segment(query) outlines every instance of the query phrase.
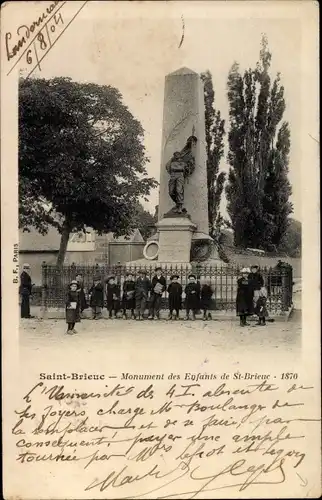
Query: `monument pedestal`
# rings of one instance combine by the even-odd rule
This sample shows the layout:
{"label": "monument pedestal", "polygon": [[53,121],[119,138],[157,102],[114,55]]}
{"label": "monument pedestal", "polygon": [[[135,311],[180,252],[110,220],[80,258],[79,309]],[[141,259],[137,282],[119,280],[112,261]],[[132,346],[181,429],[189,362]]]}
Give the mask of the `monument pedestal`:
{"label": "monument pedestal", "polygon": [[190,263],[190,254],[192,238],[193,233],[197,226],[188,218],[182,217],[170,218],[164,218],[157,223],[157,225],[159,236],[159,247],[158,262],[184,263],[182,262]]}

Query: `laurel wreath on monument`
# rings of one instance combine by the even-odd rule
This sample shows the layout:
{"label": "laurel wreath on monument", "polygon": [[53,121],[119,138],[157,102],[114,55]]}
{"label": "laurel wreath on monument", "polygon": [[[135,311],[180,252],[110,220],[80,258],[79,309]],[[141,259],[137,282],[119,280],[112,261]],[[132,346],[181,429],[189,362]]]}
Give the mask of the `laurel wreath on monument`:
{"label": "laurel wreath on monument", "polygon": [[197,240],[192,242],[191,251],[191,261],[195,261],[200,262],[207,260],[210,256],[212,251],[212,242],[208,240]]}

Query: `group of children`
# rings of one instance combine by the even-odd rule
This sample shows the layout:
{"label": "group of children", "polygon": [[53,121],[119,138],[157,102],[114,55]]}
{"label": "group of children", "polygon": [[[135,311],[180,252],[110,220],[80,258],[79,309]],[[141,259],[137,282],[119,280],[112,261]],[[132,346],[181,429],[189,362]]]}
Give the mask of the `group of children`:
{"label": "group of children", "polygon": [[[106,302],[109,318],[117,318],[121,311],[123,319],[129,318],[143,321],[147,307],[149,311],[148,319],[159,319],[163,292],[168,291],[169,311],[168,319],[179,320],[179,312],[182,308],[182,300],[183,288],[179,281],[179,275],[172,275],[168,287],[161,268],[157,268],[151,281],[144,270],[139,270],[137,279],[129,272],[126,276],[121,294],[121,288],[113,275],[106,280],[104,287],[100,277],[95,277],[89,292],[89,304],[92,310],[92,319],[99,319],[102,315],[102,310]],[[205,283],[201,286],[195,275],[191,274],[188,278],[188,282],[184,289],[185,295],[185,307],[186,311],[185,320],[190,319],[195,320],[198,309],[203,309],[203,320],[211,319],[210,309],[213,292],[210,283]],[[79,321],[82,312],[87,306],[82,299],[84,291],[79,279],[71,282],[68,291],[66,303],[66,321],[68,325],[67,333],[75,333],[75,323]]]}
{"label": "group of children", "polygon": [[[137,279],[130,272],[126,275],[121,294],[121,288],[114,276],[109,277],[103,285],[100,277],[95,277],[89,292],[89,304],[92,310],[92,319],[100,319],[106,301],[109,318],[117,318],[120,312],[125,320],[129,318],[143,321],[146,308],[149,312],[148,319],[159,319],[163,292],[168,291],[169,319],[179,320],[179,312],[182,308],[183,287],[179,282],[179,276],[175,274],[171,276],[169,286],[167,284],[161,268],[157,268],[151,281],[144,270],[139,270]],[[257,266],[252,266],[251,270],[245,268],[241,270],[241,276],[237,282],[236,312],[240,319],[240,326],[247,326],[246,317],[256,314],[258,318],[258,325],[265,325],[265,319],[268,315],[266,304],[267,294],[263,279]],[[211,319],[211,302],[213,291],[210,282],[206,282],[201,285],[194,274],[189,274],[188,282],[184,289],[185,297],[185,320],[195,320],[197,312],[201,309],[203,313],[203,320]],[[68,325],[67,333],[71,334],[75,333],[75,323],[80,321],[81,314],[87,306],[85,295],[80,276],[69,285],[66,303],[66,321]]]}

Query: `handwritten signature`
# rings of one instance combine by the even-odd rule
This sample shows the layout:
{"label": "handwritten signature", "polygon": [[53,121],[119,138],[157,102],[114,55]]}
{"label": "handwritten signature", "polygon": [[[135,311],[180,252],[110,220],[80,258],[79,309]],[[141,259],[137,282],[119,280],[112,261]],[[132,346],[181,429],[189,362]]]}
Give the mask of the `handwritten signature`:
{"label": "handwritten signature", "polygon": [[[284,482],[286,477],[283,467],[285,459],[278,460],[274,459],[270,464],[250,465],[245,458],[232,463],[216,473],[206,476],[198,475],[201,466],[197,466],[192,469],[185,462],[181,462],[177,467],[163,474],[158,464],[153,465],[148,471],[142,474],[131,474],[126,464],[120,471],[113,470],[102,480],[95,480],[86,487],[85,491],[97,489],[101,492],[105,491],[108,487],[117,488],[151,478],[158,480],[163,479],[179,471],[183,472],[178,476],[167,481],[158,487],[136,496],[131,496],[131,498],[138,498],[143,497],[148,494],[154,493],[178,481],[186,476],[193,481],[203,483],[197,489],[164,495],[155,498],[171,498],[175,496],[190,495],[189,498],[192,499],[203,492],[212,491],[216,489],[238,487],[241,492],[253,484],[280,484]],[[225,476],[239,477],[243,476],[243,482],[229,483],[224,486],[208,488],[219,478]],[[279,471],[278,478],[262,481],[257,480],[263,475],[269,475],[275,471]],[[121,497],[125,499],[129,497]]]}

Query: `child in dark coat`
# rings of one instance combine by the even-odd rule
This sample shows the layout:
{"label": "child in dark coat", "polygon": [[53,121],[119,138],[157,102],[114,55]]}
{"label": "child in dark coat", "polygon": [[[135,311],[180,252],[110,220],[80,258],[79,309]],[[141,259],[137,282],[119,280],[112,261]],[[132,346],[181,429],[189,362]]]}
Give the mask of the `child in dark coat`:
{"label": "child in dark coat", "polygon": [[203,310],[203,320],[212,319],[211,312],[210,314],[211,301],[213,293],[213,290],[209,280],[202,285],[201,290],[201,307]]}
{"label": "child in dark coat", "polygon": [[150,305],[149,318],[147,319],[154,319],[155,315],[158,320],[160,316],[161,301],[163,292],[166,288],[166,280],[162,273],[162,267],[156,268],[156,275],[152,278],[151,289]]}
{"label": "child in dark coat", "polygon": [[66,298],[66,321],[68,328],[66,333],[71,335],[77,333],[74,327],[76,322],[80,322],[80,297],[78,289],[78,284],[76,280],[75,280],[70,283]]}
{"label": "child in dark coat", "polygon": [[149,279],[148,279],[144,270],[139,271],[135,286],[135,300],[137,313],[136,316],[136,320],[142,320],[145,318],[143,317],[149,297],[149,293],[151,289],[151,283]]}
{"label": "child in dark coat", "polygon": [[104,288],[99,277],[95,277],[94,280],[93,284],[89,291],[90,299],[90,306],[92,309],[93,319],[99,319],[101,316],[101,311],[104,306]]}
{"label": "child in dark coat", "polygon": [[260,273],[259,266],[257,265],[252,265],[250,271],[251,271],[248,276],[248,278],[250,285],[251,290],[252,288],[253,300],[253,304],[255,308],[256,306],[259,295],[260,290],[264,285],[264,281],[263,277]]}
{"label": "child in dark coat", "polygon": [[107,309],[109,313],[109,319],[116,318],[117,318],[117,314],[119,310],[120,300],[120,288],[115,281],[115,278],[116,277],[112,276],[107,279],[106,290],[106,295]]}
{"label": "child in dark coat", "polygon": [[78,274],[76,277],[76,281],[78,286],[77,289],[78,293],[79,291],[80,307],[80,314],[82,314],[84,310],[88,308],[88,305],[86,299],[85,291],[83,283],[83,279],[82,275]]}
{"label": "child in dark coat", "polygon": [[248,325],[246,320],[247,316],[251,316],[253,313],[253,287],[251,282],[249,279],[249,269],[243,268],[241,271],[241,277],[237,281],[236,311],[237,314],[240,318],[240,326],[246,326]]}
{"label": "child in dark coat", "polygon": [[174,275],[170,277],[171,281],[168,287],[167,292],[168,290],[169,310],[169,320],[173,319],[173,312],[175,311],[176,314],[174,318],[175,320],[179,319],[179,312],[181,308],[182,300],[182,285],[178,281],[180,276]]}
{"label": "child in dark coat", "polygon": [[123,306],[123,319],[127,319],[127,310],[131,310],[131,318],[135,320],[135,283],[133,275],[129,272],[126,276],[126,279],[123,285],[122,308]]}
{"label": "child in dark coat", "polygon": [[265,287],[262,287],[259,291],[259,293],[256,305],[254,312],[258,317],[258,322],[257,324],[261,326],[265,326],[266,324],[266,317],[268,317],[268,312],[266,302],[267,304],[267,291]]}
{"label": "child in dark coat", "polygon": [[188,283],[185,288],[186,300],[185,298],[186,306],[186,315],[185,320],[188,320],[190,311],[192,311],[192,320],[195,320],[196,314],[200,306],[200,284],[196,280],[196,276],[191,274],[188,278]]}

